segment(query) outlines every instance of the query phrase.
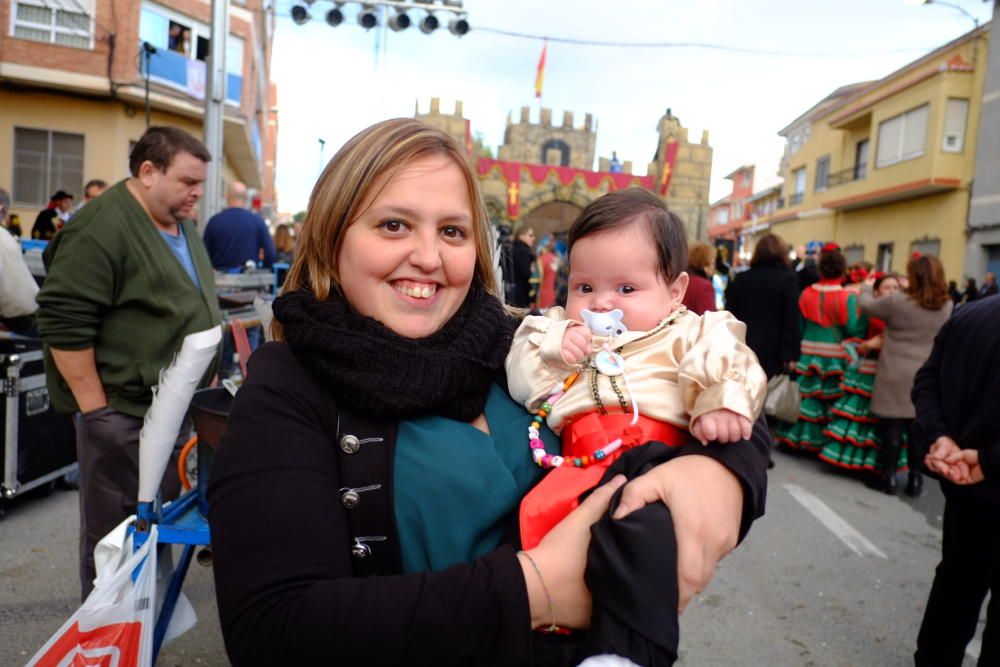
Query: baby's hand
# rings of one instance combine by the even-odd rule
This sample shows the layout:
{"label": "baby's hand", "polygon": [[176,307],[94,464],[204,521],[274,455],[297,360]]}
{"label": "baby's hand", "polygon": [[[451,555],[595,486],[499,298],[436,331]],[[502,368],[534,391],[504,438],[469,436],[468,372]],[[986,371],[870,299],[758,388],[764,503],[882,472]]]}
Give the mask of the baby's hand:
{"label": "baby's hand", "polygon": [[710,442],[729,443],[749,439],[752,433],[752,422],[747,418],[727,409],[719,409],[705,413],[695,420],[691,430],[692,435],[705,446]]}
{"label": "baby's hand", "polygon": [[591,331],[585,326],[570,326],[566,331],[563,337],[561,354],[563,359],[567,364],[574,365],[580,363],[584,358],[590,354],[592,337]]}

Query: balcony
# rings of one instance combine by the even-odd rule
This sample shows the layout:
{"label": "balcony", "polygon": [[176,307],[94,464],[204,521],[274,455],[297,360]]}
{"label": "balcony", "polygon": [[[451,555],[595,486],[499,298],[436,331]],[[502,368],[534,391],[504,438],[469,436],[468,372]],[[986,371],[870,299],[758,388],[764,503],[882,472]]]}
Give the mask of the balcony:
{"label": "balcony", "polygon": [[[207,72],[206,62],[189,58],[183,54],[161,48],[149,55],[149,77],[150,81],[175,89],[199,100],[204,100]],[[241,106],[242,96],[243,77],[228,72],[226,79],[226,102]],[[146,75],[146,59],[141,58],[140,73]]]}

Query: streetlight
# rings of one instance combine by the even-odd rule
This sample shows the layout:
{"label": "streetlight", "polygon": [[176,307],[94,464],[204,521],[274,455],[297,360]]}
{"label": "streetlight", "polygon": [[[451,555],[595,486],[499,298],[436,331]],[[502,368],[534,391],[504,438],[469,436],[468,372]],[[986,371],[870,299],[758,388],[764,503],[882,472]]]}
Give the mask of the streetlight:
{"label": "streetlight", "polygon": [[979,19],[974,15],[960,5],[942,0],[904,0],[906,4],[918,6],[921,5],[929,5],[931,4],[940,5],[952,8],[960,12],[973,21],[975,28],[979,28]]}

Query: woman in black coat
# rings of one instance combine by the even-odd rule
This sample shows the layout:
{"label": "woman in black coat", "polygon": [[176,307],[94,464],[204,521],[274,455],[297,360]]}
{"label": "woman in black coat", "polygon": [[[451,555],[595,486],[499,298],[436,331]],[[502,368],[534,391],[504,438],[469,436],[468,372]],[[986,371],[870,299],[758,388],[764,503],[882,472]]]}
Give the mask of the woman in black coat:
{"label": "woman in black coat", "polygon": [[738,275],[729,285],[726,296],[727,309],[747,326],[747,343],[756,354],[769,378],[779,373],[800,357],[800,329],[798,303],[799,291],[797,275],[789,267],[787,245],[778,235],[769,234],[760,239],[752,257],[749,270]]}
{"label": "woman in black coat", "polygon": [[535,257],[532,251],[532,247],[535,241],[535,231],[530,227],[522,227],[516,234],[511,250],[513,276],[512,280],[514,288],[510,298],[510,304],[517,307],[527,308],[531,306],[532,298],[530,281]]}

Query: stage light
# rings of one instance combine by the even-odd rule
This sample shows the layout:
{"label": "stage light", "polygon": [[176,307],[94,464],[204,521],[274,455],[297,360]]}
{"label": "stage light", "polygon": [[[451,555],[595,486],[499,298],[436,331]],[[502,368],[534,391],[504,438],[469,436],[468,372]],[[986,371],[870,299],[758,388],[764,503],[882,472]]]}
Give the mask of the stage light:
{"label": "stage light", "polygon": [[400,10],[388,20],[388,27],[394,31],[401,31],[406,29],[410,26],[412,22],[408,14]]}
{"label": "stage light", "polygon": [[369,30],[377,26],[378,22],[377,16],[375,9],[372,5],[363,5],[358,17],[358,22],[364,29]]}
{"label": "stage light", "polygon": [[425,34],[430,34],[439,27],[439,21],[434,14],[428,13],[419,23],[420,30]]}
{"label": "stage light", "polygon": [[341,9],[341,3],[335,3],[335,6],[326,13],[326,22],[332,27],[337,27],[344,21],[344,15]]}
{"label": "stage light", "polygon": [[311,17],[307,9],[301,5],[294,5],[291,10],[291,16],[293,21],[298,25],[302,25],[309,21]]}
{"label": "stage light", "polygon": [[468,33],[470,29],[468,21],[463,17],[457,17],[449,20],[449,31],[453,34],[460,37]]}

